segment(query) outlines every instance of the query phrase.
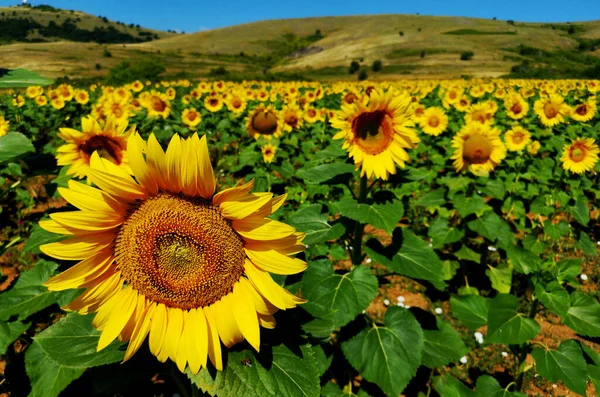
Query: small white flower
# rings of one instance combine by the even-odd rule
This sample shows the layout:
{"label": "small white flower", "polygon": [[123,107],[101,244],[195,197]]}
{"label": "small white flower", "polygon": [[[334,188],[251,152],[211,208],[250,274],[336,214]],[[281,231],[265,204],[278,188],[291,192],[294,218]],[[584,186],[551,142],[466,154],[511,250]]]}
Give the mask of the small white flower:
{"label": "small white flower", "polygon": [[390,302],[388,299],[384,299],[384,300],[383,302],[385,306],[389,306]]}
{"label": "small white flower", "polygon": [[435,308],[435,310],[434,310],[436,314],[441,314],[443,313],[443,309],[438,307],[439,308]]}
{"label": "small white flower", "polygon": [[365,263],[367,263],[368,264],[372,262],[372,259],[367,257],[365,261]]}
{"label": "small white flower", "polygon": [[432,247],[432,243],[429,243],[429,247]]}
{"label": "small white flower", "polygon": [[366,312],[366,310],[363,310],[362,313],[365,314]]}
{"label": "small white flower", "polygon": [[404,304],[405,303],[399,302],[398,301],[397,306],[401,307],[405,307]]}
{"label": "small white flower", "polygon": [[405,307],[406,309],[410,309],[410,306],[406,305]]}
{"label": "small white flower", "polygon": [[483,344],[484,343],[484,339],[483,334],[479,332],[475,332],[474,335],[475,339],[479,344]]}
{"label": "small white flower", "polygon": [[397,299],[398,302],[403,302],[405,301],[405,297],[403,296],[398,296]]}
{"label": "small white flower", "polygon": [[552,384],[552,388],[557,388],[557,385],[556,384]]}
{"label": "small white flower", "polygon": [[597,245],[600,245],[600,241],[597,241]]}
{"label": "small white flower", "polygon": [[305,248],[308,249],[309,247],[310,246],[305,244]]}
{"label": "small white flower", "polygon": [[348,247],[350,251],[353,251],[354,247],[353,246],[349,246],[351,247]]}
{"label": "small white flower", "polygon": [[498,249],[492,246],[488,246],[488,250],[492,252],[496,252],[497,250]]}
{"label": "small white flower", "polygon": [[507,357],[508,355],[508,353],[504,351],[501,353],[503,357]]}
{"label": "small white flower", "polygon": [[466,356],[462,356],[464,357],[460,358],[460,362],[463,364],[465,364],[469,361],[468,360]]}
{"label": "small white flower", "polygon": [[481,194],[482,192],[478,190],[478,194]]}
{"label": "small white flower", "polygon": [[588,280],[588,276],[585,274],[581,274],[580,277],[582,281],[584,281]]}

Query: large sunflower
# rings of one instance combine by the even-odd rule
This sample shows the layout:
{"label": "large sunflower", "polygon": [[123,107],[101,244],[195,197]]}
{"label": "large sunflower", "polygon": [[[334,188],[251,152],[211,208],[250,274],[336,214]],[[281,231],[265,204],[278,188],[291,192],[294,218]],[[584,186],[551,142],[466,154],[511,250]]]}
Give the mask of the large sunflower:
{"label": "large sunflower", "polygon": [[80,211],[51,214],[51,220],[42,221],[41,226],[51,232],[69,235],[70,239],[41,246],[43,253],[62,260],[81,260],[78,264],[48,281],[45,286],[54,291],[77,288],[86,290],[66,307],[81,313],[97,312],[93,324],[102,331],[97,348],[101,350],[114,340],[129,341],[125,359],[129,359],[149,336],[149,350],[163,363],[169,357],[183,372],[187,365],[195,373],[207,365],[207,356],[218,371],[223,369],[220,340],[227,348],[246,339],[258,351],[260,346],[260,326],[272,329],[275,325],[274,312],[291,308],[304,301],[277,285],[269,273],[294,274],[305,270],[306,262],[289,256],[304,250],[303,235],[289,225],[266,218],[283,205],[285,195],[274,198],[271,193],[250,193],[254,181],[215,193],[216,180],[210,161],[205,137],[198,138],[197,133],[185,141],[174,135],[165,154],[155,137],[151,135],[147,144],[136,133],[128,139],[128,153],[134,178],[109,161],[93,155],[89,176],[97,188],[73,181],[60,194]]}
{"label": "large sunflower", "polygon": [[468,170],[474,174],[482,176],[486,175],[496,167],[506,156],[506,149],[500,138],[500,131],[499,130],[480,123],[471,123],[465,125],[459,133],[453,138],[452,145],[454,149],[454,153],[451,158],[454,159],[453,165],[458,172]]}
{"label": "large sunflower", "polygon": [[70,165],[67,174],[82,178],[87,176],[92,155],[97,152],[101,158],[108,159],[111,163],[124,168],[128,173],[130,170],[126,151],[128,137],[136,129],[132,127],[127,131],[128,121],[117,121],[112,115],[107,119],[103,129],[93,117],[82,118],[82,130],[78,131],[70,128],[61,128],[58,136],[65,140],[66,144],[59,147],[56,156],[58,166]]}
{"label": "large sunflower", "polygon": [[278,111],[271,105],[266,106],[262,104],[258,104],[255,108],[251,110],[246,120],[246,127],[249,135],[257,139],[261,137],[261,136],[269,140],[273,137],[277,138],[281,136],[283,132],[283,120],[280,116]]}
{"label": "large sunflower", "polygon": [[565,145],[563,149],[563,153],[561,157],[561,161],[565,170],[580,174],[593,169],[598,160],[598,155],[600,151],[593,138],[577,138],[569,145]]}
{"label": "large sunflower", "polygon": [[387,180],[390,174],[395,174],[397,165],[403,168],[409,159],[406,149],[415,148],[420,139],[416,135],[414,128],[414,123],[411,119],[412,114],[411,97],[405,94],[394,94],[389,91],[385,93],[373,89],[367,106],[360,101],[356,101],[351,105],[345,105],[338,113],[336,118],[331,121],[332,126],[340,130],[332,139],[344,139],[343,148],[347,150],[357,167],[361,167],[361,176],[366,175],[369,179],[373,176]]}

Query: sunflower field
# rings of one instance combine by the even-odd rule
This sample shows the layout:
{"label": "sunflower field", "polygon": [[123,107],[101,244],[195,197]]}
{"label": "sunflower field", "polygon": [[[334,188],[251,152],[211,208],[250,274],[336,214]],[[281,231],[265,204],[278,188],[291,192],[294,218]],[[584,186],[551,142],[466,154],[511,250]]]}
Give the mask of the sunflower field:
{"label": "sunflower field", "polygon": [[317,83],[313,82],[138,81],[122,86],[33,85],[24,81],[0,92],[0,394],[8,396],[378,396],[592,396],[600,392],[600,259],[599,115],[600,81],[573,80],[496,80],[469,80]]}

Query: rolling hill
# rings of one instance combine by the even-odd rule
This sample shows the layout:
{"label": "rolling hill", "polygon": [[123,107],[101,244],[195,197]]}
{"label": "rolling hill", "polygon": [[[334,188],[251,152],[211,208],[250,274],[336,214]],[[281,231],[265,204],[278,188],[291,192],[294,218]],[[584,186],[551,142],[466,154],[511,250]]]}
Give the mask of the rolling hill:
{"label": "rolling hill", "polygon": [[[541,69],[553,71],[559,76],[568,76],[600,63],[600,21],[579,22],[570,24],[526,23],[473,18],[408,15],[371,15],[361,16],[310,18],[264,21],[189,34],[156,33],[160,39],[145,42],[122,44],[105,44],[58,41],[47,43],[16,43],[0,46],[1,67],[26,67],[50,77],[99,78],[111,67],[123,60],[149,58],[157,59],[167,67],[165,77],[222,77],[226,74],[259,78],[265,72],[292,75],[321,80],[357,79],[347,71],[351,62],[356,61],[374,79],[417,78],[452,78],[466,75],[476,77],[495,77],[508,74],[512,68],[522,74],[532,74]],[[370,71],[374,60],[380,60],[384,68],[377,72]],[[473,51],[471,60],[460,60],[461,54],[467,51]],[[118,24],[115,29],[138,29]],[[74,11],[74,15],[88,15]]]}

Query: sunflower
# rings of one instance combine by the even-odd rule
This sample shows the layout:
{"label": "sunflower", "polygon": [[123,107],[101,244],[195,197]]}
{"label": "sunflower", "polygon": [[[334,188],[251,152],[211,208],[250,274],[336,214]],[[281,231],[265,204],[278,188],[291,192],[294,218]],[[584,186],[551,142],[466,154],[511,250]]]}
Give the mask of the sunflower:
{"label": "sunflower", "polygon": [[10,124],[8,120],[6,120],[0,113],[0,137],[5,135],[8,133],[10,126]]}
{"label": "sunflower", "polygon": [[247,102],[242,94],[239,93],[235,93],[230,96],[226,102],[226,107],[227,105],[228,110],[236,115],[240,115],[246,110]]}
{"label": "sunflower", "polygon": [[471,104],[471,101],[467,95],[462,95],[454,105],[454,107],[458,110],[462,112],[466,112],[470,108]]}
{"label": "sunflower", "polygon": [[290,132],[298,129],[302,126],[303,122],[303,113],[301,109],[294,103],[290,103],[282,109],[281,114],[284,123],[283,127],[285,132]]}
{"label": "sunflower", "polygon": [[563,149],[563,153],[561,157],[561,161],[565,170],[580,174],[593,169],[598,160],[598,155],[600,151],[593,138],[578,138],[569,145],[565,145]]}
{"label": "sunflower", "polygon": [[143,90],[144,86],[145,85],[138,80],[137,80],[130,85],[131,89],[135,92],[139,92]]}
{"label": "sunflower", "polygon": [[191,128],[189,129],[195,129],[201,121],[202,119],[201,114],[194,108],[188,108],[190,109],[185,109],[182,114],[182,122],[188,126]]}
{"label": "sunflower", "polygon": [[541,146],[540,142],[538,141],[532,141],[527,147],[527,151],[529,154],[536,155],[538,152]]}
{"label": "sunflower", "polygon": [[39,96],[43,94],[43,88],[40,86],[31,86],[26,89],[26,96],[31,99],[34,99]]}
{"label": "sunflower", "polygon": [[139,349],[148,336],[150,352],[162,363],[171,358],[182,372],[188,367],[195,374],[210,361],[217,370],[223,370],[221,341],[227,348],[246,339],[257,352],[260,346],[260,327],[275,328],[274,314],[279,309],[289,309],[304,301],[279,286],[269,273],[292,274],[303,272],[307,263],[289,256],[304,250],[303,235],[287,224],[266,218],[283,205],[286,195],[274,198],[271,193],[251,193],[253,181],[214,194],[216,182],[205,137],[198,138],[197,134],[186,140],[174,135],[165,154],[153,134],[145,143],[137,133],[128,139],[128,153],[135,179],[109,161],[93,155],[89,176],[97,188],[73,181],[59,192],[80,211],[51,214],[51,220],[42,221],[41,226],[48,231],[69,235],[70,239],[41,246],[43,253],[62,260],[82,260],[78,264],[45,283],[53,291],[77,288],[86,290],[66,307],[83,314],[97,312],[93,325],[101,331],[97,349],[102,350],[116,338],[129,342],[125,355],[126,361]]}
{"label": "sunflower", "polygon": [[73,87],[67,84],[62,84],[58,86],[56,90],[59,96],[61,96],[65,102],[70,101],[72,100],[74,95],[74,91]]}
{"label": "sunflower", "polygon": [[538,99],[534,104],[534,110],[543,125],[547,127],[551,127],[564,122],[564,117],[570,114],[570,107],[564,102],[564,98],[561,96],[556,94],[552,94],[544,98]]}
{"label": "sunflower", "polygon": [[487,125],[479,123],[471,123],[465,125],[453,139],[452,146],[454,149],[454,153],[451,158],[454,159],[453,165],[458,172],[468,170],[476,175],[485,176],[497,166],[506,155],[506,149],[500,138],[500,131]]}
{"label": "sunflower", "polygon": [[246,120],[246,127],[249,135],[257,139],[262,136],[269,140],[273,137],[277,138],[281,136],[283,132],[283,121],[278,112],[271,104],[267,106],[260,104],[251,110]]}
{"label": "sunflower", "polygon": [[345,105],[338,113],[337,117],[331,121],[332,126],[340,130],[332,139],[344,139],[343,148],[347,150],[357,167],[361,167],[361,176],[365,175],[369,178],[374,177],[387,180],[390,174],[395,174],[397,165],[403,168],[409,159],[406,149],[415,148],[419,140],[414,129],[414,123],[411,119],[412,106],[410,97],[406,94],[400,94],[389,91],[385,93],[374,89],[371,94],[367,106],[358,100],[352,105]]}
{"label": "sunflower", "polygon": [[82,105],[84,105],[88,103],[89,101],[89,94],[87,91],[83,90],[76,90],[74,94],[75,101]]}
{"label": "sunflower", "polygon": [[526,116],[529,111],[530,107],[528,101],[524,100],[522,96],[518,94],[513,94],[507,96],[504,101],[504,106],[506,110],[508,116],[512,119],[519,120]]}
{"label": "sunflower", "polygon": [[54,109],[59,110],[65,107],[65,102],[61,97],[57,97],[51,100],[51,104]]}
{"label": "sunflower", "polygon": [[277,149],[277,147],[272,145],[269,142],[268,144],[264,145],[261,149],[265,163],[270,163],[274,160]]}
{"label": "sunflower", "polygon": [[35,98],[35,100],[36,104],[41,107],[46,106],[48,102],[47,96],[41,95]]}
{"label": "sunflower", "polygon": [[576,106],[573,110],[571,117],[575,120],[581,122],[586,122],[591,120],[595,115],[597,111],[597,107],[595,101],[591,100],[580,104]]}
{"label": "sunflower", "polygon": [[25,102],[25,100],[23,96],[21,95],[19,95],[15,97],[12,102],[13,106],[17,107],[21,108],[20,107],[24,106]]}
{"label": "sunflower", "polygon": [[93,154],[97,153],[102,158],[107,159],[117,166],[123,167],[129,173],[129,164],[126,152],[128,136],[136,129],[132,126],[127,132],[128,120],[118,121],[112,115],[108,118],[103,129],[93,117],[82,118],[82,130],[78,131],[70,128],[61,128],[58,135],[68,143],[57,148],[57,164],[61,166],[71,165],[66,173],[81,178],[88,176],[90,161]]}
{"label": "sunflower", "polygon": [[445,113],[443,109],[439,107],[429,107],[424,111],[423,116],[419,119],[419,124],[424,133],[430,135],[437,136],[446,130],[448,123],[448,117]]}
{"label": "sunflower", "polygon": [[207,110],[213,113],[217,112],[223,108],[223,100],[219,97],[215,95],[208,95],[204,100],[204,105]]}
{"label": "sunflower", "polygon": [[[319,110],[314,107],[310,105],[306,105],[303,112],[304,120],[309,124],[313,124],[323,120],[323,118]],[[345,106],[349,106],[351,105],[347,105]]]}
{"label": "sunflower", "polygon": [[152,118],[161,117],[165,119],[170,115],[171,111],[171,105],[165,94],[155,91],[151,91],[148,95],[140,96],[141,102],[143,106],[147,109],[148,116]]}
{"label": "sunflower", "polygon": [[506,147],[510,151],[521,151],[529,144],[531,140],[531,133],[520,126],[516,126],[511,129],[505,133],[504,139]]}
{"label": "sunflower", "polygon": [[469,108],[465,114],[464,118],[466,124],[470,124],[476,122],[487,125],[492,125],[494,121],[494,114],[486,102],[483,102],[474,104]]}

